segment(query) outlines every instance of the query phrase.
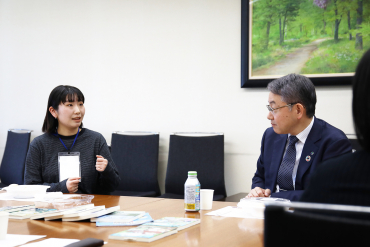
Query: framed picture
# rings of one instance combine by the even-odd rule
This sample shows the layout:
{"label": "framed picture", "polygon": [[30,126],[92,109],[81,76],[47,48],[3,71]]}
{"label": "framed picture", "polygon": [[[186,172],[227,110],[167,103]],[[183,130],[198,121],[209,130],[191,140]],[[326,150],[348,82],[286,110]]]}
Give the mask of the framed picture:
{"label": "framed picture", "polygon": [[315,85],[350,85],[357,65],[364,52],[370,48],[370,4],[366,1],[354,0],[241,0],[241,87],[266,87],[269,82],[275,79],[291,73],[301,74],[310,78]]}

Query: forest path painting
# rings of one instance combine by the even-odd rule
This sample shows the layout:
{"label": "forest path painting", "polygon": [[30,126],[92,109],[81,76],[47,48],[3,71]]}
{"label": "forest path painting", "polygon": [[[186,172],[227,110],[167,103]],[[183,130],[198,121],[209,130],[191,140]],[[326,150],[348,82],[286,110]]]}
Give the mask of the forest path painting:
{"label": "forest path painting", "polygon": [[304,74],[310,76],[329,76],[333,74],[346,76],[353,74],[360,59],[365,51],[370,48],[370,0],[256,0],[250,1],[249,56],[249,78],[252,79],[277,77],[292,73]]}
{"label": "forest path painting", "polygon": [[287,74],[292,73],[300,74],[302,69],[310,58],[314,50],[316,50],[319,44],[328,39],[318,39],[300,48],[291,53],[287,54],[286,57],[278,61],[270,66],[266,68],[261,69],[257,69],[253,71],[253,75],[257,76],[262,75],[283,75]]}

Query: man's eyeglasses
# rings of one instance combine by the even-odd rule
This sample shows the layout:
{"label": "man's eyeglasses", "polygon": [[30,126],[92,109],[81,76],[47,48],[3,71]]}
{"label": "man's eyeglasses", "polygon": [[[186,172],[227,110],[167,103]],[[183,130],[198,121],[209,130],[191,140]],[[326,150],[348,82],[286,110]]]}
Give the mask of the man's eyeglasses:
{"label": "man's eyeglasses", "polygon": [[280,107],[274,108],[273,109],[270,105],[266,105],[267,108],[269,112],[274,113],[275,110],[285,107],[292,106],[295,104],[298,104],[296,103],[291,103]]}

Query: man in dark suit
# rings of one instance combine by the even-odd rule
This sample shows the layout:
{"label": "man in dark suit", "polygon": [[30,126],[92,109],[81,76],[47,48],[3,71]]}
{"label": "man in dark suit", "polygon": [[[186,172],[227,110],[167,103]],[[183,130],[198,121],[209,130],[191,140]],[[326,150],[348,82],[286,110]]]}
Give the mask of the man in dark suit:
{"label": "man in dark suit", "polygon": [[268,85],[269,93],[267,109],[270,110],[267,117],[271,122],[272,127],[267,129],[263,135],[261,147],[261,153],[257,163],[257,170],[252,181],[252,189],[247,197],[276,197],[285,198],[294,201],[298,201],[308,184],[309,180],[312,173],[319,165],[323,161],[338,156],[342,154],[351,152],[351,146],[347,138],[343,132],[320,119],[314,117],[316,100],[316,94],[314,86],[308,78],[301,75],[290,74],[273,81]]}

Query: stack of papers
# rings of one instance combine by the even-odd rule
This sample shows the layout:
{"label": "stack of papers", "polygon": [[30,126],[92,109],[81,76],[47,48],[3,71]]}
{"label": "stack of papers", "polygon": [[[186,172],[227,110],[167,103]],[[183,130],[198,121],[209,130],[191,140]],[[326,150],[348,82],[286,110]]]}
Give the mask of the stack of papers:
{"label": "stack of papers", "polygon": [[85,205],[79,206],[73,208],[62,210],[43,208],[35,208],[35,205],[11,206],[0,208],[0,211],[7,212],[9,213],[9,219],[38,219],[51,220],[62,219],[62,221],[76,221],[94,218],[109,214],[119,210],[121,206],[117,206],[109,208],[105,208],[105,206],[94,206],[94,204],[89,204]]}
{"label": "stack of papers", "polygon": [[9,213],[9,218],[12,219],[26,219],[31,217],[31,215],[34,215],[36,211],[35,205],[24,205],[20,206],[9,206],[1,208],[0,207],[0,211]]}
{"label": "stack of papers", "polygon": [[68,215],[68,214],[63,215],[62,220],[63,221],[77,221],[89,219],[97,217],[111,213],[120,209],[120,206],[111,207],[109,208],[105,208],[105,206],[97,206],[93,208],[84,212],[81,212]]}
{"label": "stack of papers", "polygon": [[34,219],[41,219],[47,216],[59,215],[63,214],[61,212],[55,209],[37,208],[29,208],[31,209],[20,210],[22,211],[17,211],[9,213],[9,218],[12,219],[29,219],[27,218]]}
{"label": "stack of papers", "polygon": [[63,218],[63,216],[73,215],[79,213],[86,212],[93,209],[94,208],[94,204],[86,204],[88,205],[84,205],[71,208],[62,210],[60,210],[62,213],[62,215],[49,216],[45,217],[44,218],[45,221],[61,219]]}

